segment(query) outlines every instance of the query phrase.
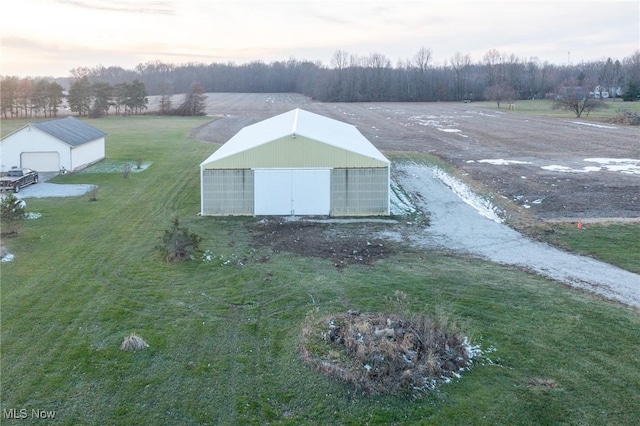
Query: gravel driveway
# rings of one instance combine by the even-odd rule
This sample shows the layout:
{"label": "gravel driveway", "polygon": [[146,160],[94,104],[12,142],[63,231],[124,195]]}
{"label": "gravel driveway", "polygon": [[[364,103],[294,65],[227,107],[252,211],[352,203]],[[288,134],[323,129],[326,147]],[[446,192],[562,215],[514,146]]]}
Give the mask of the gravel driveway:
{"label": "gravel driveway", "polygon": [[434,169],[423,165],[397,164],[397,180],[404,190],[413,195],[421,194],[413,198],[417,206],[430,216],[430,225],[425,234],[413,236],[413,243],[426,246],[437,246],[468,253],[500,263],[524,268],[577,288],[583,289],[633,307],[640,308],[640,276],[603,262],[587,257],[568,253],[543,243],[534,241],[501,223],[481,206],[472,206],[443,182]]}
{"label": "gravel driveway", "polygon": [[86,194],[94,188],[94,185],[88,184],[56,184],[45,182],[39,182],[41,183],[30,185],[21,189],[19,193],[15,195],[20,199],[35,198],[60,197],[71,197],[80,196]]}

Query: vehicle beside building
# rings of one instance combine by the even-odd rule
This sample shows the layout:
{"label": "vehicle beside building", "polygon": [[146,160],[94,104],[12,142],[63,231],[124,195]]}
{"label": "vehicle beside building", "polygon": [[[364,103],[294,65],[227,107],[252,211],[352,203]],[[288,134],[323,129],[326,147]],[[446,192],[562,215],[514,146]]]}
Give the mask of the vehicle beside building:
{"label": "vehicle beside building", "polygon": [[3,191],[11,190],[15,193],[19,193],[20,189],[28,185],[38,183],[39,176],[37,172],[27,168],[23,169],[19,168],[13,168],[0,177],[0,190]]}

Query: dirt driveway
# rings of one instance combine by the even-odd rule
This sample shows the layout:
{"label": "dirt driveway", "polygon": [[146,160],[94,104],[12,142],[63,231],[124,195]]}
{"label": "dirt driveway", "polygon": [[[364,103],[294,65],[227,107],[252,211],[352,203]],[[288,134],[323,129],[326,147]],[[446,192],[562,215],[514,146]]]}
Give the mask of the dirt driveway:
{"label": "dirt driveway", "polygon": [[245,126],[297,107],[356,125],[361,132],[383,152],[423,152],[439,157],[456,167],[458,171],[496,194],[510,206],[515,218],[525,223],[551,220],[588,221],[592,219],[627,218],[640,218],[640,131],[639,127],[589,123],[584,120],[534,117],[511,111],[498,111],[462,103],[320,103],[296,94],[217,94],[208,94],[207,113],[221,118],[194,131],[194,136],[202,140],[223,143]]}

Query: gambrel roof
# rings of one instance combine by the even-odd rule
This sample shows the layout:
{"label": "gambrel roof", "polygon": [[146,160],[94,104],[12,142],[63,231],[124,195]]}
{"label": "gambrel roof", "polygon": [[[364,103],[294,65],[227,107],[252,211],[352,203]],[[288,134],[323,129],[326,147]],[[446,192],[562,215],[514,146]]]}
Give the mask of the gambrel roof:
{"label": "gambrel roof", "polygon": [[389,160],[363,136],[355,126],[349,124],[300,109],[295,109],[288,112],[278,115],[243,128],[210,156],[201,165],[211,163],[280,139],[290,136],[299,136],[310,139],[388,164]]}

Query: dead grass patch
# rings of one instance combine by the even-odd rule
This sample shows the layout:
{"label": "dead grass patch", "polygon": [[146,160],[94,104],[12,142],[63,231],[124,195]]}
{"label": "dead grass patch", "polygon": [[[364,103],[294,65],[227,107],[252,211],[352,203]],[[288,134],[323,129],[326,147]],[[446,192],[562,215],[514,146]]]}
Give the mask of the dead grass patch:
{"label": "dead grass patch", "polygon": [[534,378],[527,381],[526,385],[530,388],[535,389],[556,389],[559,387],[556,381],[552,379]]}
{"label": "dead grass patch", "polygon": [[352,310],[342,314],[325,316],[317,320],[312,314],[303,325],[300,352],[303,361],[315,367],[322,373],[339,379],[355,386],[356,390],[367,395],[384,393],[401,394],[415,394],[435,389],[438,384],[460,377],[460,373],[471,366],[473,357],[479,353],[479,349],[472,347],[468,340],[452,322],[437,320],[425,314],[407,315],[363,313]]}
{"label": "dead grass patch", "polygon": [[131,334],[124,339],[119,348],[122,350],[133,352],[147,348],[149,345],[140,337],[134,334]]}

